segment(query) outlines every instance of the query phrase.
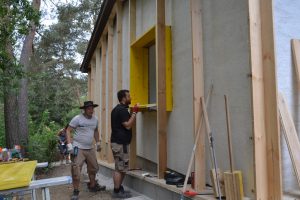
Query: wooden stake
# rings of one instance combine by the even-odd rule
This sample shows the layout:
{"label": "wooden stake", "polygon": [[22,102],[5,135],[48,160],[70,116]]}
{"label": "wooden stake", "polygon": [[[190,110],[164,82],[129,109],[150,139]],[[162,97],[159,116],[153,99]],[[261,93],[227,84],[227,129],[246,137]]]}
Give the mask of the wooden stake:
{"label": "wooden stake", "polygon": [[[188,167],[186,174],[186,175],[183,187],[183,194],[186,190],[187,184],[189,176],[190,176],[191,170],[192,165],[194,160],[195,155],[195,151],[199,142],[200,132],[201,129],[203,124],[203,116],[202,114],[200,119],[199,117],[199,122],[197,123],[200,123],[199,127],[197,131],[196,137],[194,145],[190,159]],[[210,98],[212,92],[213,86],[212,86],[207,96],[206,102],[206,106],[208,106],[208,105]],[[202,109],[198,111],[202,113]]]}
{"label": "wooden stake", "polygon": [[165,37],[165,0],[156,0],[156,73],[157,81],[156,79],[157,95],[157,129],[158,159],[158,178],[163,178],[165,172],[167,168],[167,122],[166,99],[166,60]]}
{"label": "wooden stake", "polygon": [[110,115],[113,108],[113,39],[114,35],[113,30],[113,24],[112,20],[109,20],[108,23],[108,42],[107,46],[108,50],[108,81],[108,103],[108,120],[107,118],[108,125],[108,131],[107,136],[108,134],[107,153],[107,159],[108,163],[113,163],[114,161],[112,151],[110,147],[111,145],[110,139],[111,135],[111,120]]}
{"label": "wooden stake", "polygon": [[282,199],[281,159],[279,129],[279,123],[277,104],[276,62],[274,48],[273,14],[272,9],[273,7],[272,0],[248,0],[249,8],[250,43],[250,51],[252,85],[253,122],[254,142],[255,191],[257,200],[278,199]]}
{"label": "wooden stake", "polygon": [[[129,44],[133,43],[135,41],[136,37],[136,0],[130,0],[129,3],[129,30],[130,28],[129,35]],[[129,167],[132,168],[136,168],[136,123],[132,128],[132,140],[130,146],[130,158]],[[130,58],[129,60],[129,67],[130,65]]]}
{"label": "wooden stake", "polygon": [[118,71],[117,78],[117,89],[120,90],[123,88],[122,85],[123,75],[122,70],[122,61],[123,63],[122,54],[122,46],[123,48],[122,41],[122,16],[123,18],[122,4],[121,0],[117,0],[116,5],[117,3],[117,73]]}
{"label": "wooden stake", "polygon": [[101,139],[102,145],[101,143],[102,149],[100,155],[102,159],[102,160],[107,159],[107,151],[106,142],[107,138],[106,135],[107,131],[106,126],[106,63],[107,45],[106,36],[104,35],[102,35],[101,42],[101,49],[102,53],[101,55],[102,65],[102,69],[101,88],[101,129],[102,141]]}
{"label": "wooden stake", "polygon": [[[191,34],[192,40],[192,48],[193,70],[193,97],[194,101],[193,104],[194,116],[193,120],[194,128],[194,132],[195,138],[199,127],[199,123],[200,116],[202,112],[202,109],[200,101],[201,96],[204,96],[204,89],[203,66],[203,50],[202,27],[202,20],[201,1],[197,0],[190,0],[191,17],[192,35]],[[195,188],[198,192],[204,190],[205,186],[205,160],[206,162],[205,153],[205,130],[203,126],[200,132],[199,144],[196,149],[195,166]]]}

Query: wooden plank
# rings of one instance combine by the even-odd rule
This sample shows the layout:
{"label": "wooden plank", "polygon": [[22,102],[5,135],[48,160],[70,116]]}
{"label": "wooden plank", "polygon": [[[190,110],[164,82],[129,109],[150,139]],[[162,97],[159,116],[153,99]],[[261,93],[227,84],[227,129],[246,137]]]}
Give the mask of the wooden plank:
{"label": "wooden plank", "polygon": [[274,44],[273,25],[272,0],[249,0],[250,46],[252,87],[253,117],[254,139],[255,185],[256,199],[260,200],[271,199],[281,199],[282,193],[281,167],[280,166],[281,159],[280,148],[280,144],[277,103],[277,92],[276,77]]}
{"label": "wooden plank", "polygon": [[123,88],[122,83],[123,78],[121,77],[123,76],[122,69],[122,61],[123,63],[122,54],[122,41],[123,43],[122,36],[122,23],[123,11],[122,4],[121,0],[117,0],[116,4],[117,6],[117,78],[117,89],[120,90]]}
{"label": "wooden plank", "polygon": [[94,101],[95,93],[95,72],[96,70],[95,61],[94,58],[91,62],[91,97],[90,95],[91,99],[90,100]]}
{"label": "wooden plank", "polygon": [[107,159],[108,163],[112,163],[114,161],[113,159],[113,155],[110,147],[111,127],[111,120],[110,115],[113,108],[113,39],[114,35],[113,28],[113,21],[111,20],[109,20],[108,25],[108,44],[107,42],[108,54],[108,64],[107,68],[108,72],[108,78],[107,82],[108,86],[108,100],[107,105],[108,117],[107,121],[108,127],[108,131],[107,136],[109,140],[108,139],[107,155]]}
{"label": "wooden plank", "polygon": [[106,63],[107,45],[106,36],[104,35],[102,35],[101,42],[101,49],[102,55],[101,53],[102,69],[101,88],[101,132],[102,138],[101,142],[102,150],[100,154],[102,160],[106,159],[106,154],[107,150],[106,143]]}
{"label": "wooden plank", "polygon": [[292,39],[292,52],[294,65],[296,73],[298,84],[299,86],[300,82],[300,40],[294,39]]}
{"label": "wooden plank", "polygon": [[287,103],[284,97],[281,93],[279,93],[279,97],[278,104],[281,121],[282,126],[284,131],[283,131],[288,148],[293,165],[296,176],[298,183],[299,187],[300,185],[300,144],[297,132],[294,124],[293,119],[287,105]]}
{"label": "wooden plank", "polygon": [[156,74],[157,80],[156,78],[157,96],[157,131],[158,149],[157,153],[158,163],[158,178],[164,178],[164,173],[167,168],[167,122],[166,99],[166,59],[165,36],[165,0],[156,0]]}
{"label": "wooden plank", "polygon": [[[194,129],[194,134],[196,138],[196,132],[199,128],[199,124],[198,122],[202,112],[202,109],[200,99],[204,94],[204,89],[203,66],[203,55],[202,24],[201,1],[197,0],[190,0],[191,15],[192,33],[192,41],[193,75],[193,107],[194,115],[193,119]],[[197,146],[195,155],[195,190],[200,191],[205,190],[205,160],[206,162],[205,153],[205,127],[203,126],[200,131],[199,145]]]}
{"label": "wooden plank", "polygon": [[[100,92],[101,92],[100,84],[101,72],[101,62],[100,64],[101,59],[100,48],[97,48],[95,52],[96,60],[96,84],[95,86],[96,98],[95,102],[96,104],[100,104],[101,100],[100,98],[101,98]],[[101,119],[101,105],[98,107],[96,107],[95,113],[98,118],[98,120]],[[102,128],[102,125],[99,121],[98,126],[98,130],[100,135],[99,137],[102,142],[101,132]],[[98,158],[101,159],[102,159],[100,153],[96,152]]]}
{"label": "wooden plank", "polygon": [[89,67],[88,78],[88,99],[91,99],[91,70]]}
{"label": "wooden plank", "polygon": [[[136,0],[130,0],[129,3],[129,44],[133,43],[135,41],[136,37]],[[136,125],[134,125],[132,129],[132,140],[130,146],[130,153],[129,158],[130,156],[130,163],[129,161],[130,168],[135,168],[136,166]],[[129,60],[129,67],[130,65],[130,58]]]}

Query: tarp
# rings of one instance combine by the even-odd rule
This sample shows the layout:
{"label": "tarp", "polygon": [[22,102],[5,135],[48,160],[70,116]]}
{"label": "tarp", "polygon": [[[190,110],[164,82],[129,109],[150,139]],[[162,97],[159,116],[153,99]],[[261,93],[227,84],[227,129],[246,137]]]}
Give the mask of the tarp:
{"label": "tarp", "polygon": [[37,164],[37,161],[30,161],[26,162],[19,162],[7,164],[1,164],[0,167],[0,190],[4,190],[21,187],[29,186],[30,183]]}

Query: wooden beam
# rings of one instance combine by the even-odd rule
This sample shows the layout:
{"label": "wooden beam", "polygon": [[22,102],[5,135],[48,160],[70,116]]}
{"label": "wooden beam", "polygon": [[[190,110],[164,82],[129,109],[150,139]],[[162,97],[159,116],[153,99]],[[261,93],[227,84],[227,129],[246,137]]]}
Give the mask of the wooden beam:
{"label": "wooden beam", "polygon": [[[130,0],[129,3],[129,44],[133,43],[136,39],[136,0]],[[130,163],[129,161],[130,168],[135,168],[136,166],[136,141],[136,126],[135,124],[132,128],[132,140],[130,146],[130,156],[129,154]],[[129,67],[130,65],[130,58],[129,60]]]}
{"label": "wooden beam", "polygon": [[91,99],[91,69],[89,69],[88,76],[88,99]]}
{"label": "wooden beam", "polygon": [[[100,63],[101,57],[100,52],[100,48],[96,48],[95,54],[96,58],[96,83],[95,88],[96,96],[95,103],[100,104],[101,100],[100,97],[101,99],[100,91],[101,93],[100,85],[101,71],[101,67]],[[96,108],[96,114],[98,118],[98,120],[101,119],[101,104],[100,106]],[[100,123],[98,123],[98,130],[100,135],[99,136],[100,140],[102,140],[101,133],[102,128],[102,124]],[[100,159],[102,159],[101,155],[97,151],[97,157]]]}
{"label": "wooden beam", "polygon": [[284,134],[288,148],[296,176],[298,183],[299,187],[300,185],[300,144],[298,136],[291,113],[289,112],[287,104],[282,94],[280,92],[279,97],[278,104],[280,116]]}
{"label": "wooden beam", "polygon": [[107,155],[107,159],[108,163],[112,163],[114,161],[113,159],[113,155],[110,147],[111,141],[110,143],[111,131],[111,120],[110,115],[113,108],[113,39],[114,35],[113,28],[113,21],[111,20],[109,20],[108,25],[108,41],[107,45],[108,51],[108,67],[107,65],[108,75],[108,99],[107,105],[108,113],[108,120],[107,118],[108,126],[108,132],[107,134],[109,139],[108,142]]}
{"label": "wooden beam", "polygon": [[[193,106],[194,116],[193,120],[194,126],[194,134],[196,138],[197,133],[196,133],[199,128],[199,124],[200,118],[202,112],[201,97],[204,96],[204,89],[203,66],[203,51],[202,28],[202,20],[201,5],[201,1],[197,0],[190,0],[191,15],[192,35],[192,47],[193,69],[193,99],[194,101]],[[199,143],[195,151],[195,188],[197,191],[201,191],[205,189],[205,129],[202,125],[200,132],[199,139]]]}
{"label": "wooden beam", "polygon": [[294,39],[292,41],[292,52],[294,65],[296,73],[298,85],[300,85],[300,40]]}
{"label": "wooden beam", "polygon": [[255,173],[255,182],[256,200],[281,199],[282,195],[281,165],[280,141],[278,117],[277,100],[276,70],[274,44],[273,23],[272,0],[249,0],[250,43],[250,47],[252,78],[253,125],[254,131],[254,151]]}
{"label": "wooden beam", "polygon": [[117,0],[116,4],[117,6],[117,89],[120,90],[123,88],[122,83],[122,79],[123,74],[122,71],[122,61],[123,63],[122,54],[122,33],[122,23],[123,11],[122,4],[121,0]]}
{"label": "wooden beam", "polygon": [[91,94],[90,98],[91,98],[90,100],[94,101],[95,95],[95,72],[96,70],[95,61],[93,58],[91,61]]}
{"label": "wooden beam", "polygon": [[101,88],[101,131],[102,139],[101,143],[102,149],[100,156],[101,156],[102,160],[107,159],[107,155],[106,138],[106,63],[107,45],[106,36],[104,35],[102,35],[101,42],[101,49],[102,55],[101,53],[102,69]]}
{"label": "wooden beam", "polygon": [[156,71],[157,103],[157,141],[158,149],[157,153],[158,163],[158,178],[163,178],[165,171],[167,168],[167,123],[166,100],[166,60],[165,37],[165,0],[156,0]]}

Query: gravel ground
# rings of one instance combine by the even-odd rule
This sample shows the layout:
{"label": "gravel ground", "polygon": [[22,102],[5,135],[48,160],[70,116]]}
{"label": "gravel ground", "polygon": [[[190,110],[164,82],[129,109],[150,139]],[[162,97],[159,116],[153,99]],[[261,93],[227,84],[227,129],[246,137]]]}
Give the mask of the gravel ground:
{"label": "gravel ground", "polygon": [[[86,172],[86,166],[84,166],[82,172],[81,179],[80,192],[79,199],[82,200],[88,200],[86,199],[93,200],[109,200],[113,199],[111,196],[113,188],[113,181],[111,177],[107,177],[102,175],[103,174],[98,173],[96,177],[100,185],[106,185],[106,191],[96,192],[98,193],[93,193],[89,192],[86,183],[89,182],[88,176]],[[50,187],[50,191],[51,199],[56,200],[67,200],[71,197],[73,190],[72,185],[63,185],[61,186]],[[70,165],[62,165],[56,164],[49,172],[37,176],[37,179],[41,179],[48,178],[63,176],[70,176],[71,174],[70,169]],[[133,197],[126,200],[152,200],[128,188],[125,188],[125,190],[130,190]],[[39,189],[37,192],[37,198],[38,200],[42,199],[41,192]],[[30,199],[30,197],[26,197],[25,200]]]}

